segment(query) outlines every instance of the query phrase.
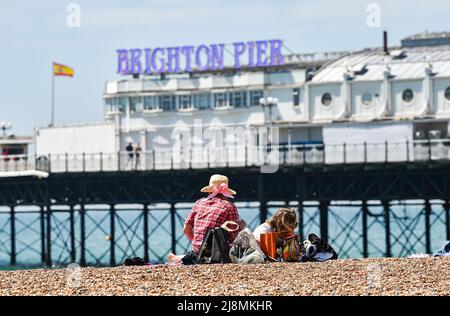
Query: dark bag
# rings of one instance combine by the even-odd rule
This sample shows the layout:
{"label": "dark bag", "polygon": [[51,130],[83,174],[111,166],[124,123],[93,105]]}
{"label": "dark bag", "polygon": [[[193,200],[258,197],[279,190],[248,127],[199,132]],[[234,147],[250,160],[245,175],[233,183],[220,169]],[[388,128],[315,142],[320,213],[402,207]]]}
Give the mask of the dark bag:
{"label": "dark bag", "polygon": [[[230,258],[229,253],[230,248],[228,239],[229,233],[234,231],[238,229],[239,225],[236,223],[231,221],[227,221],[220,227],[208,230],[205,236],[200,249],[197,260],[197,263],[203,264],[226,263],[230,263],[232,262]],[[228,228],[228,224],[233,224],[237,226],[237,229],[232,229]]]}
{"label": "dark bag", "polygon": [[183,265],[192,265],[197,263],[197,255],[194,251],[190,250],[181,260]]}
{"label": "dark bag", "polygon": [[127,266],[141,266],[146,265],[146,263],[142,258],[138,257],[133,257],[135,258],[126,258],[124,262],[124,265]]}
{"label": "dark bag", "polygon": [[329,260],[333,260],[338,258],[338,256],[334,249],[324,240],[312,233],[308,235],[308,239],[303,242],[304,254],[301,259],[302,262],[316,261],[321,262]]}

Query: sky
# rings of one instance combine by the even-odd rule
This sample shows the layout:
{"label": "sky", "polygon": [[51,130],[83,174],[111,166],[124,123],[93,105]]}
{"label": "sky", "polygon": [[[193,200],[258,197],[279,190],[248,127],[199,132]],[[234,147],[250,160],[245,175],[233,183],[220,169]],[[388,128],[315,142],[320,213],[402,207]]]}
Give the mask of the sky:
{"label": "sky", "polygon": [[[381,46],[383,29],[389,32],[389,45],[399,45],[401,39],[409,35],[425,31],[450,31],[450,4],[448,0],[343,0],[339,1],[309,0],[84,0],[73,1],[54,0],[26,1],[2,1],[0,12],[0,63],[2,72],[0,76],[0,121],[12,122],[11,132],[17,135],[33,135],[35,127],[48,126],[51,118],[51,82],[53,61],[71,66],[76,71],[73,78],[57,77],[55,81],[55,125],[103,122],[102,96],[106,80],[121,79],[116,73],[117,65],[117,49],[166,47],[247,41],[280,38],[291,51],[298,53],[357,50],[369,47]],[[69,27],[67,22],[73,11],[68,10],[74,2],[80,9],[80,27]],[[379,17],[374,10],[373,3],[379,10]],[[371,19],[375,14],[379,19]]]}

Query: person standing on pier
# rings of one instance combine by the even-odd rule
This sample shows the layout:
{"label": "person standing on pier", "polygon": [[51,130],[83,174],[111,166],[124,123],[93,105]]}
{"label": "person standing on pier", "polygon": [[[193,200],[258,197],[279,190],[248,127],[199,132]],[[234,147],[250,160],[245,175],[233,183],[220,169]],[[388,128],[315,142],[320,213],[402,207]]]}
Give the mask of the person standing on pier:
{"label": "person standing on pier", "polygon": [[[215,174],[210,177],[209,185],[201,189],[201,192],[210,193],[207,197],[197,200],[194,205],[184,224],[183,231],[188,238],[192,243],[191,249],[190,253],[198,254],[207,231],[221,226],[227,221],[232,221],[236,223],[240,223],[238,211],[236,206],[232,201],[236,192],[228,187],[228,178],[223,175]],[[176,256],[171,252],[168,257],[168,262],[173,264],[179,262],[185,256]],[[230,245],[237,236],[239,230],[229,233],[229,239]]]}
{"label": "person standing on pier", "polygon": [[133,143],[131,142],[129,142],[127,146],[125,148],[128,154],[128,159],[126,163],[125,168],[130,164],[130,168],[132,168],[133,167],[134,151]]}
{"label": "person standing on pier", "polygon": [[142,147],[141,149],[140,143],[137,143],[134,149],[135,157],[135,168],[137,171],[140,166],[140,154],[142,151]]}

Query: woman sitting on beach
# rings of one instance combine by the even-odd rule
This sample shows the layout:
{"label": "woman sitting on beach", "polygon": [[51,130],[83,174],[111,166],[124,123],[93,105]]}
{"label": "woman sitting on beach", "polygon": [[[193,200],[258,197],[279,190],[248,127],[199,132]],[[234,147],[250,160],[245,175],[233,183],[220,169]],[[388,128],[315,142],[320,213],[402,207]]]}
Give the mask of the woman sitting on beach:
{"label": "woman sitting on beach", "polygon": [[[194,205],[191,212],[185,221],[183,231],[190,241],[192,241],[192,249],[189,253],[196,255],[199,253],[204,237],[209,229],[211,229],[222,226],[226,221],[231,221],[239,224],[239,216],[237,208],[231,200],[236,193],[235,191],[228,188],[228,177],[216,174],[211,177],[208,186],[202,188],[201,192],[210,193],[207,197],[199,199]],[[168,264],[178,264],[184,256],[177,256],[170,252],[168,259]],[[236,237],[239,231],[234,231],[229,234],[229,240],[230,244]]]}
{"label": "woman sitting on beach", "polygon": [[278,233],[280,237],[286,237],[295,234],[295,230],[297,226],[297,217],[296,213],[293,209],[287,208],[279,208],[276,212],[270,219],[256,228],[253,233],[256,240],[260,244],[260,236],[267,233],[274,232]]}

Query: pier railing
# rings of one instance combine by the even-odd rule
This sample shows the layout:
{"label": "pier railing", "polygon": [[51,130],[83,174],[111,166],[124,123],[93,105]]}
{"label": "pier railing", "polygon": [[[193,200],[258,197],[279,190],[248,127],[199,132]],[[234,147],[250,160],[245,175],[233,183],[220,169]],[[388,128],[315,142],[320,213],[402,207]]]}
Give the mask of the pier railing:
{"label": "pier railing", "polygon": [[385,163],[398,162],[417,162],[443,160],[450,160],[450,139],[428,140],[396,142],[370,143],[316,144],[286,145],[274,145],[251,147],[232,146],[219,148],[206,146],[186,148],[158,148],[137,153],[124,151],[113,153],[76,153],[37,155],[5,155],[0,157],[0,172],[20,171],[33,169],[57,173],[68,172],[84,172],[146,170],[197,169],[202,169],[218,167],[235,167],[273,165],[320,165]]}

